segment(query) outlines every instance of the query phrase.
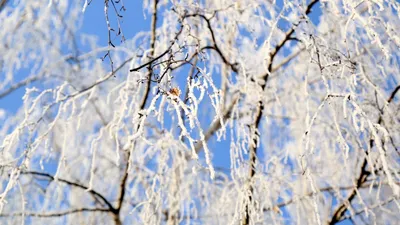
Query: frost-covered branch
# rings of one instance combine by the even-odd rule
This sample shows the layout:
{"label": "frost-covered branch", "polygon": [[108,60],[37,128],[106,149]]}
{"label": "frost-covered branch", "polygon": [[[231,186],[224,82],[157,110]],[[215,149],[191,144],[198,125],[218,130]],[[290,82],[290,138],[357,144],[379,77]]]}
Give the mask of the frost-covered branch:
{"label": "frost-covered branch", "polygon": [[[285,45],[287,43],[291,40],[292,36],[295,32],[295,28],[299,25],[296,24],[288,30],[285,34],[283,39],[279,42],[269,54],[269,60],[266,73],[262,75],[264,82],[260,85],[262,90],[264,91],[267,85],[268,79],[273,69],[274,60],[277,55],[280,51]],[[252,198],[253,188],[252,179],[256,173],[256,167],[257,149],[259,146],[259,135],[255,133],[254,136],[258,137],[253,138],[253,142],[250,146],[249,151],[249,174],[248,172],[249,180],[249,191],[250,195],[249,198],[252,203]],[[264,108],[264,103],[260,100],[257,104],[256,108],[254,124],[252,125],[256,131],[259,130],[259,126],[261,121]],[[246,225],[250,224],[250,211],[249,206],[246,206],[246,210],[242,224]],[[319,2],[319,0],[312,0],[307,6],[304,14],[307,15],[311,12],[312,8],[315,4]]]}
{"label": "frost-covered branch", "polygon": [[[360,172],[356,181],[356,185],[346,199],[344,200],[342,204],[337,207],[332,215],[332,219],[330,220],[330,224],[335,224],[343,220],[343,216],[344,217],[346,212],[351,205],[351,204],[353,200],[357,195],[357,191],[367,180],[367,178],[373,173],[370,171],[368,171],[368,158],[369,152],[365,152],[366,155],[362,162]],[[399,90],[400,86],[397,86],[391,93],[389,98],[388,98],[387,102],[390,103],[392,102],[396,94]],[[372,149],[374,145],[374,143],[378,140],[374,140],[372,134],[371,137],[369,144],[370,144],[370,149]],[[381,112],[377,121],[377,124],[381,124],[383,116],[382,112]]]}
{"label": "frost-covered branch", "polygon": [[[399,136],[400,120],[399,110],[400,42],[398,27],[400,6],[392,0],[373,1],[295,0],[268,1],[250,0],[154,0],[134,1],[112,0],[97,2],[90,0],[0,1],[0,101],[0,223],[8,224],[33,223],[70,224],[236,224],[334,224],[348,219],[356,223],[392,223],[399,220],[400,168]],[[137,24],[149,24],[147,29]]]}

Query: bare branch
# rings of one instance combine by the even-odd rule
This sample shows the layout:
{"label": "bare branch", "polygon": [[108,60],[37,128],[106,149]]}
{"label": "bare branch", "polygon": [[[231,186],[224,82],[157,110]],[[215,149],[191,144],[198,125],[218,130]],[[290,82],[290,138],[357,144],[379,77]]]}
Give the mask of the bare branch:
{"label": "bare branch", "polygon": [[[57,179],[53,176],[47,173],[32,171],[21,171],[21,174],[24,174],[38,176],[44,177],[51,181],[56,181],[64,183],[69,185],[73,187],[76,187],[85,191],[89,190],[88,189],[88,187],[84,185],[80,184],[76,182],[69,181],[61,178],[57,178]],[[115,211],[115,209],[109,201],[101,194],[93,190],[91,190],[87,192],[91,194],[95,197],[98,198],[107,206],[110,211]]]}
{"label": "bare branch", "polygon": [[76,209],[73,209],[64,211],[47,213],[26,212],[13,213],[9,214],[0,214],[0,217],[14,217],[18,216],[37,217],[59,217],[66,216],[72,214],[87,212],[99,212],[110,213],[110,209],[104,208],[80,208]]}

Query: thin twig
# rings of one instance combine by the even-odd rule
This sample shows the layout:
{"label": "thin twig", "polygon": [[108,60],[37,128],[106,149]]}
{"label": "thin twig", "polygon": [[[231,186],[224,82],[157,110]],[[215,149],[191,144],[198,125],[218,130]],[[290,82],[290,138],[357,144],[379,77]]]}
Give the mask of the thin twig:
{"label": "thin twig", "polygon": [[47,213],[27,212],[22,212],[7,214],[0,214],[0,217],[14,217],[19,216],[38,217],[60,217],[72,214],[83,212],[100,212],[109,213],[110,211],[110,209],[104,208],[80,208],[76,209],[73,209],[64,211]]}

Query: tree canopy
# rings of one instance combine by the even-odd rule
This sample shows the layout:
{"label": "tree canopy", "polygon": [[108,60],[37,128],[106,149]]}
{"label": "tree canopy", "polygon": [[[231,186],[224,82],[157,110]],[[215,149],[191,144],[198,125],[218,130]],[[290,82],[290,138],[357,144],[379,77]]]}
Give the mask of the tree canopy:
{"label": "tree canopy", "polygon": [[[394,0],[150,0],[137,1],[108,0],[0,0],[0,224],[244,224],[337,224],[344,221],[355,224],[393,224],[400,220],[400,93],[400,3]],[[82,29],[82,24],[95,4],[101,4],[102,20],[91,26],[104,31],[101,38]],[[137,29],[140,22],[126,19],[134,13],[147,21],[145,30]]]}

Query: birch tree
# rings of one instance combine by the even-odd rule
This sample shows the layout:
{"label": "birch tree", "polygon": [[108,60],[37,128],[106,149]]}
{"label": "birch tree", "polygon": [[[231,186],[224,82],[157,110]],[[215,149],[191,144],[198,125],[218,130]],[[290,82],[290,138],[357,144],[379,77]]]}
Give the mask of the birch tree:
{"label": "birch tree", "polygon": [[[14,101],[19,107],[14,112],[2,103],[0,111],[0,224],[332,224],[346,221],[356,224],[394,224],[400,220],[400,82],[400,3],[394,0],[153,0],[134,1],[151,23],[147,30],[126,37],[125,31],[134,27],[124,16],[132,10],[121,0],[104,0],[104,20],[97,25],[107,27],[107,42],[97,42],[94,35],[85,34],[81,27],[82,21],[93,4],[91,0],[1,0],[0,8],[0,101]],[[23,99],[13,97],[14,93],[23,90]]]}

